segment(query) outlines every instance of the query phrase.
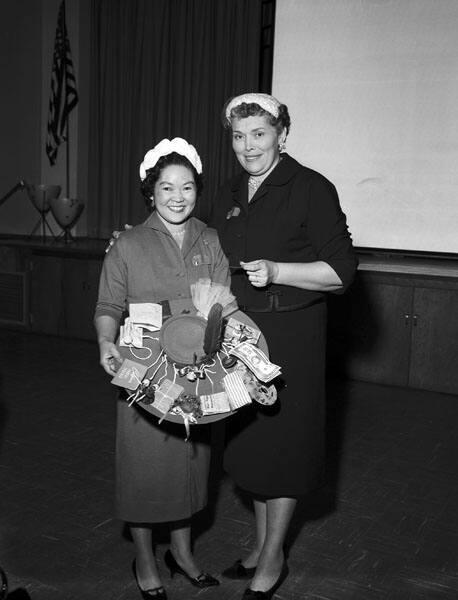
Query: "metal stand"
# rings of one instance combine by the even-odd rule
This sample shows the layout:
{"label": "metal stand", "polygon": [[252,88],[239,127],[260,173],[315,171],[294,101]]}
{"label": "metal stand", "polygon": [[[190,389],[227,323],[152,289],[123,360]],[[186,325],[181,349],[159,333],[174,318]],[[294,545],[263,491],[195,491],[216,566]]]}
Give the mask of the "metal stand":
{"label": "metal stand", "polygon": [[46,189],[42,189],[42,197],[40,207],[33,201],[32,197],[31,186],[24,181],[22,179],[0,199],[0,206],[4,203],[15,193],[21,189],[26,188],[32,203],[40,215],[39,221],[37,222],[29,236],[32,237],[41,226],[41,234],[42,242],[46,242],[46,227],[54,239],[56,239],[54,234],[46,218],[46,213],[50,210],[46,195],[47,193]]}
{"label": "metal stand", "polygon": [[25,186],[25,182],[21,180],[3,196],[0,200],[0,206],[12,195],[20,189],[21,189]]}
{"label": "metal stand", "polygon": [[62,229],[62,231],[55,241],[62,241],[66,244],[72,243],[76,241],[71,233],[71,229],[75,226],[84,208],[84,203],[75,198],[62,197],[58,198],[55,198],[50,201],[51,211],[56,222]]}
{"label": "metal stand", "polygon": [[[48,239],[46,234],[49,232],[54,240],[58,240],[46,217],[47,213],[51,210],[50,201],[58,197],[61,191],[61,186],[49,184],[40,184],[38,185],[30,184],[21,179],[17,184],[10,189],[0,200],[0,207],[15,193],[21,189],[26,189],[30,200],[40,217],[29,235],[30,239],[37,231],[41,231],[41,242],[46,243]],[[65,241],[73,238],[70,233],[64,231],[64,237]]]}
{"label": "metal stand", "polygon": [[49,223],[46,217],[47,213],[51,210],[50,203],[51,200],[59,196],[61,189],[61,187],[57,185],[47,184],[40,184],[36,185],[24,183],[30,199],[34,207],[40,216],[40,218],[30,233],[29,238],[33,236],[37,231],[41,231],[41,241],[44,243],[48,242],[47,231],[51,234],[53,240],[56,240],[56,236]]}
{"label": "metal stand", "polygon": [[62,232],[56,237],[53,239],[57,242],[62,241],[66,244],[74,242],[75,240],[74,236],[72,235],[70,230],[73,226],[72,224],[72,227],[68,228],[64,227]]}
{"label": "metal stand", "polygon": [[[41,210],[34,205],[36,209],[40,216],[40,218],[37,222],[29,235],[29,238],[33,237],[34,233],[41,228],[41,239],[44,244],[47,240],[46,231],[46,227],[55,241],[57,239],[55,234],[51,228],[47,219],[46,220],[46,215],[49,211],[49,207],[45,210]],[[43,203],[44,205],[46,195],[46,191],[43,191]]]}

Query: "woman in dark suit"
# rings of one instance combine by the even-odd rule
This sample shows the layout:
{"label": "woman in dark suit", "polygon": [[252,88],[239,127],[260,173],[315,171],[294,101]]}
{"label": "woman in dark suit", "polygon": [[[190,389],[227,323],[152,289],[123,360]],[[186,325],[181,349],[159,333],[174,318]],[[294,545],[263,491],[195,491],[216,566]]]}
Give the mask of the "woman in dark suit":
{"label": "woman in dark suit", "polygon": [[231,268],[232,288],[239,305],[259,326],[268,341],[271,361],[282,366],[283,387],[279,392],[279,402],[270,407],[254,404],[236,415],[229,424],[231,430],[225,454],[225,468],[237,484],[253,496],[256,524],[256,542],[250,554],[225,571],[227,577],[252,579],[242,598],[271,598],[287,571],[283,548],[285,538],[298,498],[312,491],[322,482],[324,459],[326,293],[343,293],[353,278],[357,264],[346,222],[334,185],[316,171],[300,164],[284,151],[290,123],[287,107],[270,95],[254,93],[235,97],[226,104],[223,115],[224,124],[231,132],[233,149],[244,171],[225,185],[215,200],[211,224],[216,228]]}

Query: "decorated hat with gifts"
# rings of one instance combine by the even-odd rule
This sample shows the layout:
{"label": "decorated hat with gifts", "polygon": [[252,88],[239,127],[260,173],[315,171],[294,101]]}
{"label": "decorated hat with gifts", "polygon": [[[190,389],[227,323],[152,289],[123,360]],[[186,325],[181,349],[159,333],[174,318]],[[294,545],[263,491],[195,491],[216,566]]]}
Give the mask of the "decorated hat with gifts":
{"label": "decorated hat with gifts", "polygon": [[276,399],[276,390],[273,381],[280,373],[280,367],[269,361],[267,343],[258,326],[244,313],[238,309],[234,298],[228,288],[205,279],[191,286],[191,298],[154,303],[130,304],[128,318],[121,328],[118,347],[123,360],[112,382],[126,389],[128,404],[135,404],[162,419],[185,423],[188,436],[190,424],[202,424],[225,418],[254,401],[264,404],[273,404]]}

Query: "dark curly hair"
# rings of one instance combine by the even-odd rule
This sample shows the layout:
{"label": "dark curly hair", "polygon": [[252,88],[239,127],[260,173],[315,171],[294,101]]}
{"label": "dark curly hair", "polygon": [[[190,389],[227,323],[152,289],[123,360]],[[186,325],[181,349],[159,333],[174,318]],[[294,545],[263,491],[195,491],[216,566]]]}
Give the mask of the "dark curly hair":
{"label": "dark curly hair", "polygon": [[[230,118],[242,119],[251,116],[265,116],[270,124],[275,128],[279,134],[284,128],[288,136],[291,124],[291,121],[287,106],[284,104],[280,104],[279,109],[279,114],[277,118],[268,112],[264,110],[261,106],[256,103],[242,103],[231,109]],[[229,98],[227,102],[224,105],[222,113],[222,119],[223,125],[226,129],[230,129],[231,125],[226,116],[226,108],[233,98]]]}
{"label": "dark curly hair", "polygon": [[200,197],[203,187],[203,179],[202,174],[198,174],[195,168],[186,157],[173,151],[172,153],[161,157],[154,166],[146,171],[146,178],[141,182],[140,187],[141,192],[145,200],[146,205],[149,207],[151,202],[151,198],[154,194],[154,189],[155,185],[159,179],[162,170],[171,165],[183,166],[187,168],[192,172],[196,186],[197,198]]}

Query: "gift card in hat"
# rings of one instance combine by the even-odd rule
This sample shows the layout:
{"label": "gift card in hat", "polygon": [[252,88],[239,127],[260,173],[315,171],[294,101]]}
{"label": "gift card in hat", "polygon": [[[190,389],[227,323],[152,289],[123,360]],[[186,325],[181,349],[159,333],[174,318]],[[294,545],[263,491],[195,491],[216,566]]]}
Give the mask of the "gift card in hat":
{"label": "gift card in hat", "polygon": [[111,381],[115,385],[134,391],[141,383],[146,373],[148,367],[144,365],[129,359],[124,359],[118,371]]}

